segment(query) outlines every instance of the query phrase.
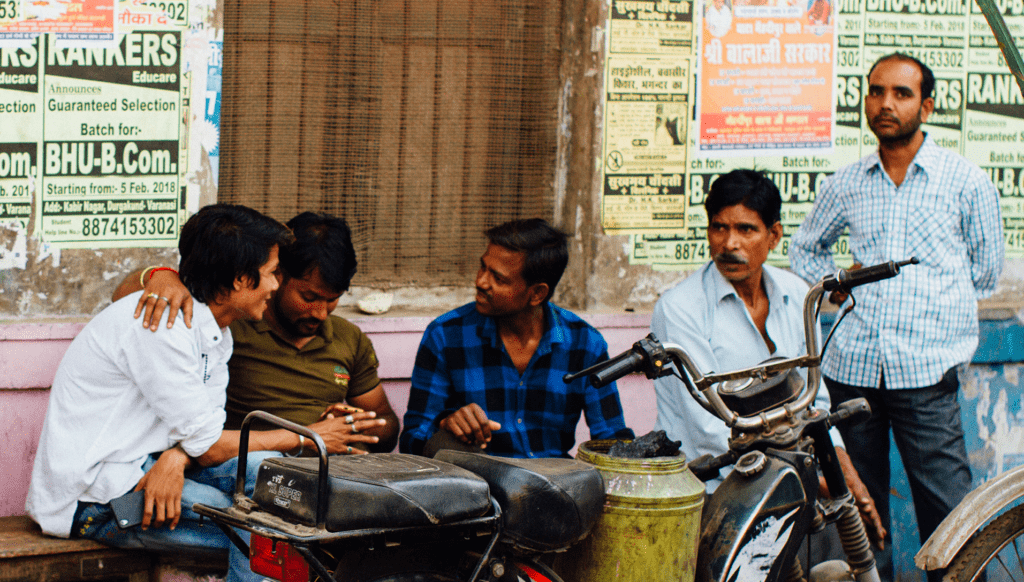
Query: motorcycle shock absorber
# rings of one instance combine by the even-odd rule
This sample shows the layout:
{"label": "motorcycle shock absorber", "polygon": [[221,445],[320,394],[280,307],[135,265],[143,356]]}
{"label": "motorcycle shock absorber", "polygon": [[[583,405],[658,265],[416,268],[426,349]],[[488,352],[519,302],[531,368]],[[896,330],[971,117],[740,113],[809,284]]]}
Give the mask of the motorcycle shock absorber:
{"label": "motorcycle shock absorber", "polygon": [[864,524],[857,509],[852,495],[848,494],[843,501],[841,512],[837,521],[836,525],[850,568],[856,575],[874,568],[875,562]]}

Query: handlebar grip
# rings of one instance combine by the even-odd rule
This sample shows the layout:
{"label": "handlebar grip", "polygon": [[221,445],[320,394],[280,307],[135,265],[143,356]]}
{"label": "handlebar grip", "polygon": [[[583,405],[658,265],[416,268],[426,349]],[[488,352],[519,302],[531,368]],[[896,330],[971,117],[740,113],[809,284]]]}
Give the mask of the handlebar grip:
{"label": "handlebar grip", "polygon": [[599,370],[591,374],[588,379],[591,385],[596,388],[600,388],[633,372],[641,371],[644,361],[643,355],[633,351],[629,351],[622,354],[609,362]]}
{"label": "handlebar grip", "polygon": [[890,261],[871,266],[847,270],[842,268],[834,275],[826,277],[822,284],[825,291],[831,291],[837,289],[849,290],[855,287],[893,277],[899,274],[901,267],[910,264],[916,264],[920,261],[915,258],[900,262]]}

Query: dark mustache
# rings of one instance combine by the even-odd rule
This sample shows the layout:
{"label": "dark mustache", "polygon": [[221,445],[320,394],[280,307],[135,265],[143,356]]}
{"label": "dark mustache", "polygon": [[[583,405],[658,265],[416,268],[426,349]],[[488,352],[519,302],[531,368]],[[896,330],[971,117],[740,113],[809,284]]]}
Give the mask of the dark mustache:
{"label": "dark mustache", "polygon": [[882,113],[883,114],[876,115],[872,120],[872,122],[877,122],[881,120],[888,120],[900,124],[900,120],[895,116],[890,114],[886,114]]}
{"label": "dark mustache", "polygon": [[748,259],[738,254],[726,251],[719,253],[713,257],[714,262],[719,263],[728,263],[745,265],[749,263]]}

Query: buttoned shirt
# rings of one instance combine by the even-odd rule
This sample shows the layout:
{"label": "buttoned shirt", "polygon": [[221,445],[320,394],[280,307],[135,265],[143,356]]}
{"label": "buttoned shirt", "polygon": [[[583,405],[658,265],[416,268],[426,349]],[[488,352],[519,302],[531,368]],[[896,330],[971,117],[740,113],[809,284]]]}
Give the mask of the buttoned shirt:
{"label": "buttoned shirt", "polygon": [[463,406],[472,403],[479,405],[490,419],[501,424],[501,429],[493,432],[487,453],[513,457],[566,457],[575,443],[575,430],[582,412],[585,416],[592,438],[633,438],[633,432],[626,428],[618,392],[614,382],[600,389],[589,386],[584,377],[566,385],[562,379],[564,374],[578,371],[607,359],[607,344],[599,332],[573,313],[545,302],[545,332],[523,373],[519,373],[500,338],[494,318],[478,314],[473,302],[436,318],[425,331],[416,358],[408,407],[400,440],[400,451],[420,454],[427,440],[438,430],[440,421]]}
{"label": "buttoned shirt", "polygon": [[73,340],[59,366],[53,384],[34,465],[25,509],[46,533],[68,538],[78,501],[105,503],[130,491],[144,475],[142,467],[151,454],[162,452],[177,445],[194,458],[206,452],[220,437],[225,417],[224,406],[232,339],[229,329],[219,327],[209,307],[196,301],[191,330],[179,320],[175,326],[153,334],[132,316],[142,292],[133,293],[112,304],[91,320]]}
{"label": "buttoned shirt", "polygon": [[899,188],[886,173],[876,152],[832,175],[819,191],[812,211],[791,241],[790,256],[794,270],[807,280],[816,280],[835,270],[831,248],[845,229],[849,228],[849,245],[854,261],[866,266],[917,257],[922,263],[905,267],[897,277],[853,289],[857,305],[837,330],[823,362],[823,373],[842,383],[864,387],[877,387],[884,370],[886,388],[919,388],[936,384],[947,370],[970,359],[978,343],[977,300],[993,294],[1005,255],[998,195],[989,177],[970,161],[935,144],[927,135]]}
{"label": "buttoned shirt", "polygon": [[[763,266],[763,282],[769,301],[769,309],[765,324],[766,333],[775,345],[775,352],[771,351],[732,284],[723,277],[713,262],[709,262],[666,293],[656,303],[651,322],[652,333],[662,342],[680,344],[702,373],[724,373],[753,366],[773,356],[790,358],[806,355],[806,341],[803,325],[803,301],[809,286],[794,274],[768,265]],[[681,441],[681,449],[690,461],[706,453],[716,457],[726,452],[731,431],[722,420],[708,412],[694,400],[682,382],[673,376],[655,379],[658,412],[654,430],[664,430],[671,439]],[[827,390],[821,384],[814,405],[818,409],[829,410],[830,402]],[[837,431],[832,431],[833,442],[839,447],[843,444]],[[717,479],[707,483],[712,491],[721,480]],[[805,379],[807,371],[800,369]]]}

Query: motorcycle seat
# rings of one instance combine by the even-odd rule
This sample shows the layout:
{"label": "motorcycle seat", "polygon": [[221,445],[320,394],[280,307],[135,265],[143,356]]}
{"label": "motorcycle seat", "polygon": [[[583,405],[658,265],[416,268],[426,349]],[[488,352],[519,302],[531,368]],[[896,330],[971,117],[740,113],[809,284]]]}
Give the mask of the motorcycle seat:
{"label": "motorcycle seat", "polygon": [[558,458],[524,459],[496,457],[478,453],[442,449],[434,458],[466,469],[484,478],[502,510],[503,533],[515,545],[530,551],[551,551],[563,549],[583,539],[590,531],[602,514],[605,497],[605,488],[600,472],[591,465],[578,460]]}
{"label": "motorcycle seat", "polygon": [[[333,532],[375,528],[394,528],[445,524],[485,515],[492,508],[486,482],[473,473],[448,463],[419,456],[395,453],[335,456],[329,457],[329,497],[325,528]],[[312,457],[274,457],[261,462],[252,499],[264,510],[289,521],[315,527],[319,460]]]}

